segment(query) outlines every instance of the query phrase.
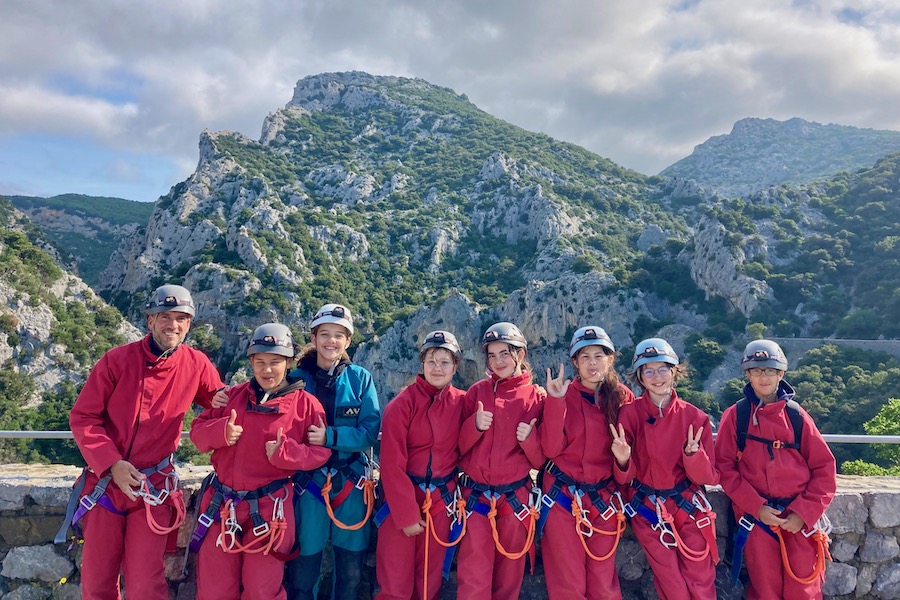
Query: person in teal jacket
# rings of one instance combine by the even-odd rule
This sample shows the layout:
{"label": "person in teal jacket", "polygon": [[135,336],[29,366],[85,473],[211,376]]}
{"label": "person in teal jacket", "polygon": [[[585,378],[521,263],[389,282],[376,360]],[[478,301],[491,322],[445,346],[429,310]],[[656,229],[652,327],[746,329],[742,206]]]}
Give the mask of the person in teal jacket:
{"label": "person in teal jacket", "polygon": [[347,352],[354,329],[350,310],[338,304],[326,304],[316,314],[311,323],[311,342],[302,352],[297,369],[290,375],[304,379],[306,390],[314,395],[324,407],[326,420],[310,426],[308,431],[309,443],[332,449],[331,460],[320,470],[298,472],[294,478],[296,496],[295,507],[299,556],[287,564],[286,583],[289,598],[299,600],[316,599],[323,555],[327,541],[331,539],[334,557],[333,598],[337,600],[356,600],[364,557],[369,542],[371,509],[374,503],[374,487],[369,456],[377,439],[381,423],[381,410],[371,373],[352,363]]}

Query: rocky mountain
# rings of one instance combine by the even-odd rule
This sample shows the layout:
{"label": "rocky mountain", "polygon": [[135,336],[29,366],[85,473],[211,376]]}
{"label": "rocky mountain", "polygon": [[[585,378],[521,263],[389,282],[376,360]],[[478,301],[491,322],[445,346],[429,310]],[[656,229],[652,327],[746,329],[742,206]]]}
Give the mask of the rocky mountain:
{"label": "rocky mountain", "polygon": [[455,331],[466,349],[460,383],[468,386],[483,370],[479,341],[485,327],[498,320],[515,320],[532,343],[531,359],[538,373],[564,359],[570,333],[587,322],[603,325],[626,356],[641,337],[664,331],[692,362],[709,365],[692,382],[699,404],[708,404],[734,370],[715,366],[744,342],[745,328],[755,323],[773,333],[831,335],[859,311],[892,313],[883,289],[859,302],[828,303],[839,292],[852,296],[875,285],[868,281],[814,276],[822,245],[836,236],[847,239],[840,261],[824,260],[843,274],[860,260],[877,269],[890,257],[877,249],[889,246],[896,227],[886,216],[882,228],[869,234],[840,234],[831,225],[839,222],[847,232],[859,231],[857,214],[877,211],[864,196],[881,185],[883,211],[894,210],[895,162],[804,189],[773,188],[741,201],[723,200],[707,186],[681,177],[646,177],[578,147],[517,128],[477,109],[466,97],[423,81],[353,72],[316,75],[299,81],[288,104],[266,117],[258,140],[233,132],[202,132],[198,170],[158,200],[146,227],[127,237],[98,281],[101,292],[134,320],[146,291],[165,281],[181,282],[192,290],[199,305],[195,341],[208,350],[227,374],[242,368],[245,337],[260,321],[281,320],[302,335],[315,308],[328,301],[344,302],[356,312],[359,332],[356,360],[373,371],[382,394],[391,397],[416,371],[414,343],[429,330],[440,326]]}
{"label": "rocky mountain", "polygon": [[51,245],[26,217],[6,200],[0,199],[0,326],[0,404],[3,408],[0,429],[15,425],[22,411],[35,408],[51,394],[58,393],[67,385],[71,388],[83,381],[87,369],[110,346],[140,337],[139,332],[80,279],[59,266]]}
{"label": "rocky mountain", "polygon": [[79,276],[89,285],[93,286],[97,284],[100,272],[108,266],[110,257],[124,238],[147,224],[153,205],[118,198],[94,197],[77,194],[65,194],[47,198],[24,196],[6,196],[7,200],[28,217],[30,221],[40,228],[59,254],[69,270]]}
{"label": "rocky mountain", "polygon": [[859,169],[871,167],[878,159],[891,152],[900,151],[900,131],[866,129],[834,124],[825,125],[797,118],[781,121],[770,119],[746,118],[735,123],[730,134],[715,136],[696,147],[691,155],[664,169],[659,175],[691,179],[724,196],[739,197],[773,186],[784,184],[803,184],[827,179],[843,171],[855,172]]}

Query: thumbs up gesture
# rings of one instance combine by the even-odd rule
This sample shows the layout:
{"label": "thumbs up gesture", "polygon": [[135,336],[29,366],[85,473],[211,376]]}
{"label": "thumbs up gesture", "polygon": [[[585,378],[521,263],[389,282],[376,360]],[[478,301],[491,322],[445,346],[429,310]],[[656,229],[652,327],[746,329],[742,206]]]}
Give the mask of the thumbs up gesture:
{"label": "thumbs up gesture", "polygon": [[272,456],[276,453],[284,441],[283,426],[278,429],[277,435],[275,440],[267,441],[265,447],[267,457],[271,460]]}
{"label": "thumbs up gesture", "polygon": [[475,422],[476,430],[483,432],[491,427],[493,419],[493,413],[489,411],[484,411],[484,406],[482,401],[478,401]]}
{"label": "thumbs up gesture", "polygon": [[308,438],[309,444],[319,446],[324,446],[326,442],[326,433],[327,427],[323,418],[319,415],[318,425],[314,424],[309,426],[308,431]]}
{"label": "thumbs up gesture", "polygon": [[237,414],[235,409],[232,409],[230,417],[226,425],[225,437],[227,445],[230,446],[234,445],[242,435],[243,427],[236,424]]}
{"label": "thumbs up gesture", "polygon": [[532,432],[538,419],[534,418],[528,423],[520,422],[517,427],[516,434],[517,440],[520,442],[524,442]]}

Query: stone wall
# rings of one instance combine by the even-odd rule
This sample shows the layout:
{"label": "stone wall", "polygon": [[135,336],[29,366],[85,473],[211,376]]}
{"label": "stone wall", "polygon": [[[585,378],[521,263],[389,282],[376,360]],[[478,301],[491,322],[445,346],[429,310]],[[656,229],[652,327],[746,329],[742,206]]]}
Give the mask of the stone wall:
{"label": "stone wall", "polygon": [[[80,563],[80,547],[54,546],[51,541],[62,519],[71,485],[80,471],[73,467],[38,465],[5,465],[0,468],[0,597],[4,600],[23,600],[43,598],[80,599],[78,567]],[[881,599],[900,598],[900,478],[870,478],[839,476],[839,493],[828,512],[834,526],[831,549],[834,562],[828,564],[825,587],[826,599],[872,598]],[[656,599],[648,566],[641,549],[628,531],[620,544],[616,559],[625,599]],[[183,549],[189,537],[187,524],[179,534],[180,553],[167,557],[167,572],[170,583],[170,597],[177,600],[194,598],[195,586],[191,576],[182,577]],[[187,467],[179,469],[190,507],[195,492],[208,468]],[[546,598],[539,560],[535,574],[526,576],[521,598]],[[722,516],[717,520],[720,554],[724,555],[725,529],[725,498],[718,489],[709,493],[714,509]],[[455,598],[455,577],[446,588],[444,598]],[[720,597],[739,598],[740,592],[723,588]],[[725,582],[725,568],[720,566],[720,581]]]}

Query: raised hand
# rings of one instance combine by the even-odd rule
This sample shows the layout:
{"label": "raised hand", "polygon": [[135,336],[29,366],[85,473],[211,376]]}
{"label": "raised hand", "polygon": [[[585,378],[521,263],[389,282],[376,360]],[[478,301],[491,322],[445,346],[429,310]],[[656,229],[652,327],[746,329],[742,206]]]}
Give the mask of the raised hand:
{"label": "raised hand", "polygon": [[629,462],[632,451],[632,447],[628,444],[625,435],[623,424],[618,424],[618,429],[610,423],[609,425],[612,436],[611,450],[619,465],[623,467]]}
{"label": "raised hand", "polygon": [[518,442],[524,442],[532,432],[538,419],[534,418],[529,422],[531,423],[520,422],[517,427],[516,435]]}
{"label": "raised hand", "polygon": [[311,425],[308,429],[308,439],[310,445],[324,446],[326,442],[326,435],[327,427],[324,420],[320,415],[318,425]]}
{"label": "raised hand", "polygon": [[546,388],[551,396],[559,398],[564,397],[571,382],[565,378],[564,369],[564,364],[560,363],[558,378],[552,378],[552,371],[549,367],[547,370],[547,383]]}
{"label": "raised hand", "polygon": [[216,391],[214,396],[211,401],[212,408],[221,408],[226,406],[228,402],[228,393],[231,387],[225,386]]}
{"label": "raised hand", "polygon": [[230,417],[226,425],[225,437],[227,445],[230,446],[234,445],[242,435],[243,427],[236,424],[237,414],[235,409],[232,409]]}
{"label": "raised hand", "polygon": [[275,440],[267,441],[265,447],[267,457],[271,460],[272,456],[276,453],[284,441],[283,430],[283,426],[278,429],[277,435]]}
{"label": "raised hand", "polygon": [[491,427],[493,419],[493,413],[489,411],[485,411],[483,403],[484,402],[478,401],[475,422],[476,429],[483,432]]}
{"label": "raised hand", "polygon": [[138,496],[134,488],[139,487],[146,476],[141,473],[128,461],[122,459],[113,464],[110,470],[110,474],[114,482],[130,500],[137,500]]}
{"label": "raised hand", "polygon": [[689,427],[687,440],[684,449],[685,455],[689,456],[694,454],[700,450],[700,442],[704,427],[699,427],[695,437],[693,427],[692,423]]}

